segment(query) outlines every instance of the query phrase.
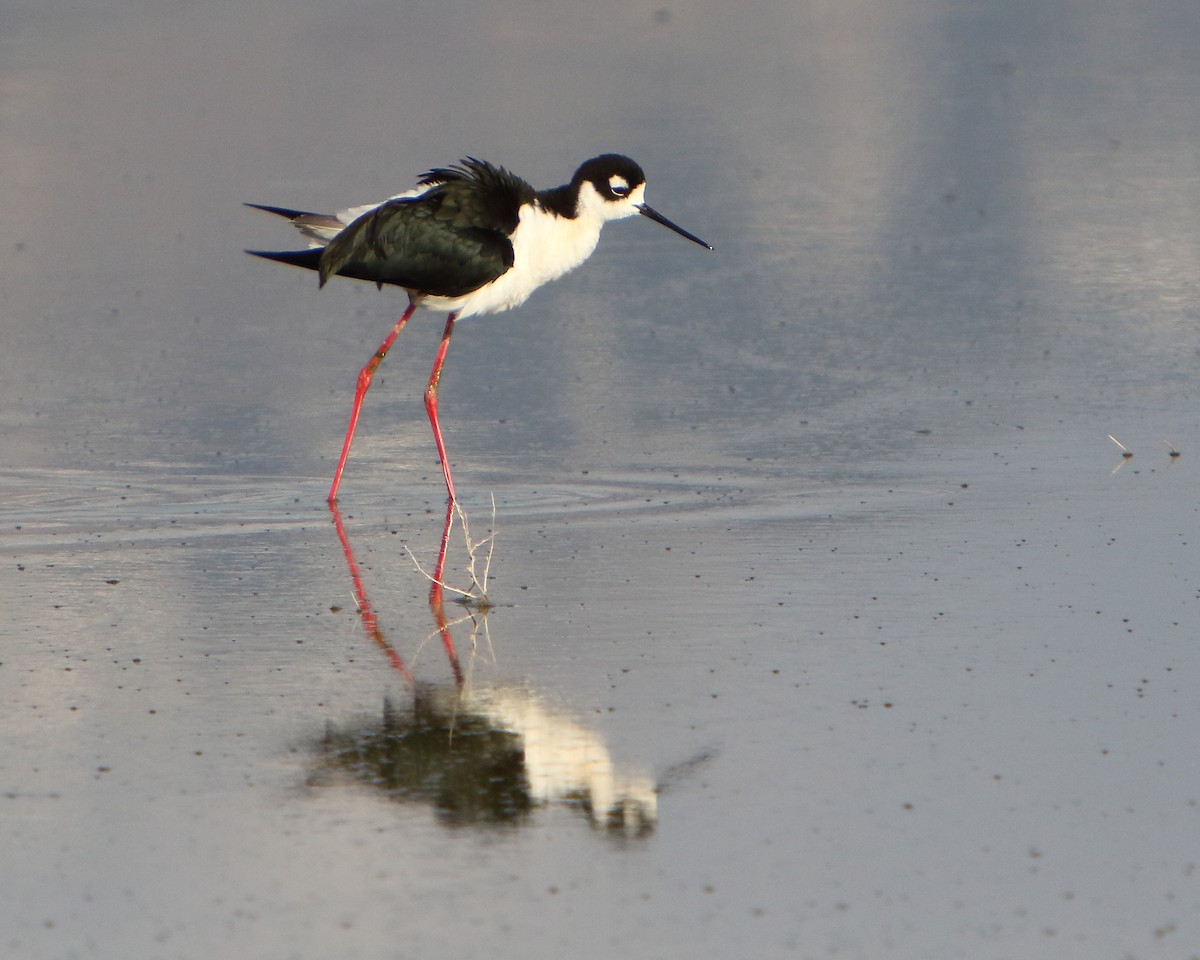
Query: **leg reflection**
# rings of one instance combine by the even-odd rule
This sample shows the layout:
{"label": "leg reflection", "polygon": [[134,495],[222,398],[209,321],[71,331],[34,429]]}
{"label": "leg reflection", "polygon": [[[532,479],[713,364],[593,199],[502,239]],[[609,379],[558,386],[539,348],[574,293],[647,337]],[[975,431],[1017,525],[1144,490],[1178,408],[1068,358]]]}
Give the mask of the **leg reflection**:
{"label": "leg reflection", "polygon": [[[330,501],[329,506],[351,578],[355,600],[367,637],[382,650],[391,664],[404,678],[410,686],[413,681],[411,671],[384,635],[364,587],[358,562],[346,531],[339,507],[335,501]],[[434,580],[429,599],[430,607],[456,682],[460,687],[463,682],[463,673],[453,641],[448,620],[445,613],[440,579],[453,511],[453,501],[451,501],[442,540],[442,547],[437,567],[438,575]]]}

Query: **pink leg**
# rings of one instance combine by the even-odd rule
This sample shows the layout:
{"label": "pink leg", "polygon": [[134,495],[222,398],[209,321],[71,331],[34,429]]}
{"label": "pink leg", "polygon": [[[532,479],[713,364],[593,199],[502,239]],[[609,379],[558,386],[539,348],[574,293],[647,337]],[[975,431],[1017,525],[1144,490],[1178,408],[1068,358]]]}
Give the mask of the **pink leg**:
{"label": "pink leg", "polygon": [[449,462],[447,457],[438,419],[438,403],[437,398],[441,373],[457,314],[452,312],[448,317],[425,394],[425,403],[443,470],[448,496],[446,515],[439,552],[433,576],[434,583],[431,589],[431,603],[441,604],[441,582],[456,501],[456,497]]}
{"label": "pink leg", "polygon": [[448,317],[425,394],[425,405],[431,424],[439,457],[441,462],[448,494],[451,502],[456,500],[453,482],[438,419],[438,391],[442,369],[457,315],[452,312]]}
{"label": "pink leg", "polygon": [[[416,303],[410,303],[392,330],[368,362],[359,373],[356,392],[340,458],[334,476],[327,502],[333,504],[336,500],[339,487],[364,399],[375,372],[387,354],[397,337],[416,309]],[[443,347],[439,356],[445,354]]]}
{"label": "pink leg", "polygon": [[436,607],[441,605],[443,601],[442,580],[455,508],[455,502],[452,498],[448,498],[438,557],[435,565],[430,592],[430,605]]}

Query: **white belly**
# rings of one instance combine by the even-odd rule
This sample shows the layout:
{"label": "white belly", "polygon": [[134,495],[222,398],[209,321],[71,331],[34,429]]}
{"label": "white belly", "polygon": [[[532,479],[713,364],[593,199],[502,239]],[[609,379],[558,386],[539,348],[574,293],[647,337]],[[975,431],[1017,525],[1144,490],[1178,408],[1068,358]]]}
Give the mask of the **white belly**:
{"label": "white belly", "polygon": [[584,216],[573,219],[561,218],[548,213],[535,204],[522,208],[518,225],[512,236],[515,263],[508,271],[494,281],[464,296],[455,298],[431,296],[420,298],[421,307],[458,313],[460,318],[503,311],[520,305],[540,286],[563,275],[583,263],[596,248],[603,221]]}

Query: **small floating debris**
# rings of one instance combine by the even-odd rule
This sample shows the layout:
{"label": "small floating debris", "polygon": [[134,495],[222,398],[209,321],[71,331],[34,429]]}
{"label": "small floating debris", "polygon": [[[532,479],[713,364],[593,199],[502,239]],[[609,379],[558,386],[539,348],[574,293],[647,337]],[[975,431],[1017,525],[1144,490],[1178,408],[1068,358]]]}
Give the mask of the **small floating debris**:
{"label": "small floating debris", "polygon": [[1109,434],[1108,438],[1121,449],[1123,458],[1128,459],[1133,457],[1133,453],[1111,434]]}

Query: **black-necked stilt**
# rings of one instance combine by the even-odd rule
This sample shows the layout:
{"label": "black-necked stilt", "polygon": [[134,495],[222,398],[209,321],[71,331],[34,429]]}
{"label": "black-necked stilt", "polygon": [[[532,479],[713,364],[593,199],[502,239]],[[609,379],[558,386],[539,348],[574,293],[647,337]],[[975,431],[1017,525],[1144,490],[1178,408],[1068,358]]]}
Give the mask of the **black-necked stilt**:
{"label": "black-necked stilt", "polygon": [[414,189],[376,205],[354,207],[329,216],[254,204],[250,206],[286,217],[309,239],[310,249],[299,251],[247,251],[253,255],[318,271],[321,286],[336,275],[403,287],[411,303],[360,373],[348,427],[328,498],[334,503],[365,394],[380,363],[417,306],[450,311],[424,397],[451,504],[455,502],[454,486],[438,420],[437,393],[442,368],[455,322],[468,316],[504,311],[523,303],[537,288],[579,266],[594,250],[605,222],[642,214],[709,250],[711,246],[673,223],[644,203],[645,176],[640,166],[627,157],[608,153],[582,164],[568,184],[541,192],[504,169],[473,158],[428,172]]}

